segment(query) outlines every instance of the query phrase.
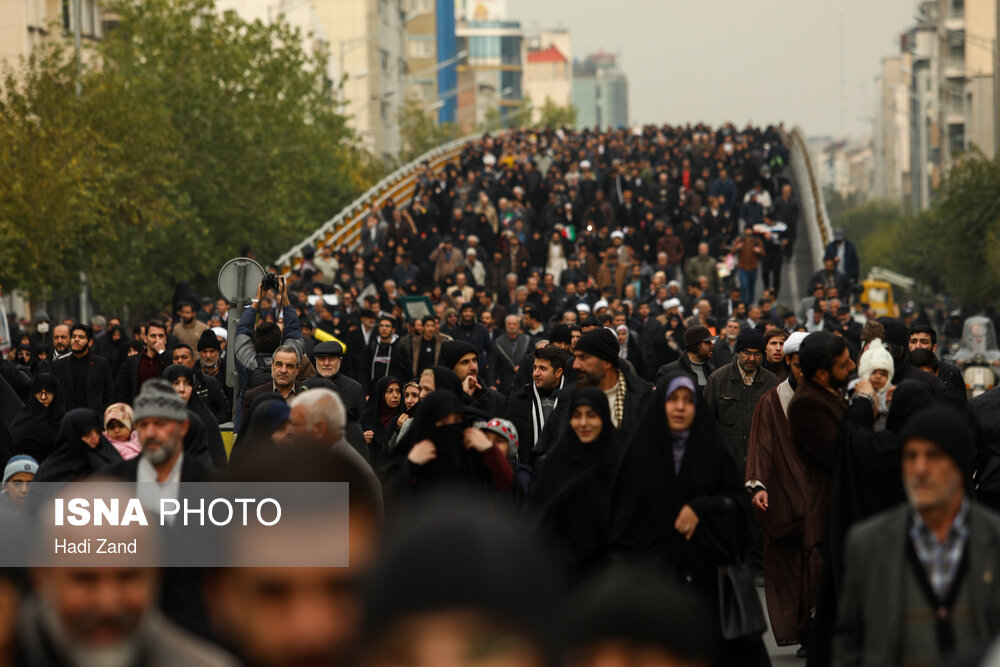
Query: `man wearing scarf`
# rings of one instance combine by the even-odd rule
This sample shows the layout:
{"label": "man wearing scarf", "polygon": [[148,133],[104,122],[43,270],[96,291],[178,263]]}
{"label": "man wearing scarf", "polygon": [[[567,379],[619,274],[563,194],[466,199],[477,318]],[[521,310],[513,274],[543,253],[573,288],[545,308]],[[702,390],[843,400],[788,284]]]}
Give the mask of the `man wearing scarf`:
{"label": "man wearing scarf", "polygon": [[363,374],[367,377],[366,393],[369,393],[379,379],[391,376],[406,382],[410,377],[410,365],[409,356],[406,346],[400,344],[400,338],[395,332],[395,323],[391,317],[384,316],[379,319],[377,331],[377,338],[366,350]]}
{"label": "man wearing scarf", "polygon": [[[577,386],[593,386],[601,390],[608,399],[612,424],[625,439],[629,436],[652,392],[652,385],[631,372],[621,367],[619,356],[620,348],[617,336],[608,328],[596,328],[582,334],[575,345],[573,368],[577,374]],[[568,420],[561,404],[549,418],[532,452],[537,457],[543,455],[553,444],[561,441],[563,435],[561,425]]]}
{"label": "man wearing scarf", "polygon": [[810,610],[816,603],[815,597],[808,595],[810,579],[808,552],[803,546],[804,469],[802,460],[791,439],[788,421],[788,408],[802,375],[798,352],[802,341],[808,334],[795,331],[784,343],[784,358],[789,370],[785,381],[765,393],[758,402],[751,425],[746,465],[745,487],[753,500],[755,516],[764,531],[764,587],[771,627],[778,645],[805,644],[809,639]]}
{"label": "man wearing scarf", "polygon": [[532,362],[533,369],[532,382],[523,385],[514,391],[508,401],[505,417],[513,423],[521,439],[520,450],[520,460],[529,461],[531,450],[539,438],[545,425],[552,413],[559,404],[560,390],[567,386],[564,367],[566,362],[565,353],[557,347],[550,345],[534,351]]}

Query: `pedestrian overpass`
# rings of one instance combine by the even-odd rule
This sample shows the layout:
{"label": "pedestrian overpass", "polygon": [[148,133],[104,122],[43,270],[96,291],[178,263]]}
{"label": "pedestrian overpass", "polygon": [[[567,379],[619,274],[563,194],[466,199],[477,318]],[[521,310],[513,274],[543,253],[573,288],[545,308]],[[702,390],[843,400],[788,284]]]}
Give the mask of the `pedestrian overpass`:
{"label": "pedestrian overpass", "polygon": [[[334,217],[319,226],[314,232],[276,260],[274,264],[286,275],[303,261],[302,250],[307,244],[319,249],[325,246],[359,248],[364,219],[370,212],[379,210],[386,201],[393,200],[397,207],[405,207],[411,202],[425,162],[438,174],[448,165],[456,161],[466,146],[482,139],[483,134],[475,134],[448,143],[428,152],[385,177]],[[832,239],[832,231],[817,171],[810,156],[802,129],[797,127],[784,133],[784,142],[790,157],[783,175],[791,181],[801,209],[798,239],[792,259],[784,266],[782,274],[782,301],[794,308],[802,297],[805,280],[822,267],[822,259],[825,247]]]}

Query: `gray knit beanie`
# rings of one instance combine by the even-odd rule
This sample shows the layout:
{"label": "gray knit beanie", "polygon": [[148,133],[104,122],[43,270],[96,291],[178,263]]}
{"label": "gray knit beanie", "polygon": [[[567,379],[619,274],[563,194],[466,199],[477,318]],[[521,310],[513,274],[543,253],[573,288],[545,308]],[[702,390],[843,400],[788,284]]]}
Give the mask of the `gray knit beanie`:
{"label": "gray knit beanie", "polygon": [[184,421],[188,419],[187,407],[170,383],[163,379],[153,378],[144,383],[139,394],[133,403],[135,422],[145,418],[158,417],[176,421]]}

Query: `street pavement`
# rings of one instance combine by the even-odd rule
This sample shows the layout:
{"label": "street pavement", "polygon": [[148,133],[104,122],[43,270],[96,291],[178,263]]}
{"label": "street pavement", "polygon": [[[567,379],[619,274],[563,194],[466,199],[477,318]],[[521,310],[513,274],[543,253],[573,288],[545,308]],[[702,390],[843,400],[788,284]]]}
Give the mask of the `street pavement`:
{"label": "street pavement", "polygon": [[[773,667],[784,666],[789,666],[804,667],[805,663],[804,659],[797,658],[795,654],[799,646],[778,647],[775,642],[774,637],[770,629],[770,623],[768,623],[768,629],[764,636],[765,643],[767,651],[771,659],[771,663]],[[765,598],[763,588],[757,590],[762,606],[765,610],[765,616],[767,615]]]}

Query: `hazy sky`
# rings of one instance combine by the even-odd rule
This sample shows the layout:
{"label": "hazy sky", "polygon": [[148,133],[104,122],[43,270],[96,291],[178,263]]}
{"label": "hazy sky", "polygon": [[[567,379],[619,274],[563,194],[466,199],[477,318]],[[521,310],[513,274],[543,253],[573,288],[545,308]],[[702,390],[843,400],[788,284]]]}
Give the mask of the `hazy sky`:
{"label": "hazy sky", "polygon": [[[868,134],[875,101],[875,79],[883,56],[898,54],[898,36],[913,23],[917,0],[508,0],[508,18],[520,20],[525,28],[564,27],[571,31],[574,58],[601,49],[616,52],[629,81],[630,123],[704,121],[716,124],[727,120],[765,124],[780,121],[801,125],[809,136],[846,133],[856,136]],[[846,76],[841,86],[841,62]]]}

